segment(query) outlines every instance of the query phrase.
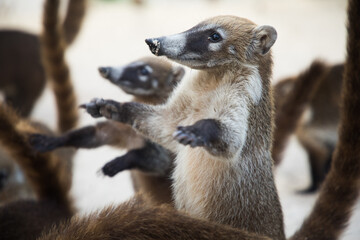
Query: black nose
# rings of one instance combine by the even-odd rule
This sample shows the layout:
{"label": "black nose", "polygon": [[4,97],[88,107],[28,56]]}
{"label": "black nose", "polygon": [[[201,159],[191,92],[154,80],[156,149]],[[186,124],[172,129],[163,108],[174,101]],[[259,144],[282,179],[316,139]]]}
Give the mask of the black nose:
{"label": "black nose", "polygon": [[110,68],[108,67],[99,67],[98,70],[101,76],[105,78],[109,78],[108,77],[110,74]]}
{"label": "black nose", "polygon": [[154,55],[158,55],[160,47],[160,41],[157,39],[151,38],[153,39],[146,39],[145,41],[148,45],[150,49],[150,50]]}

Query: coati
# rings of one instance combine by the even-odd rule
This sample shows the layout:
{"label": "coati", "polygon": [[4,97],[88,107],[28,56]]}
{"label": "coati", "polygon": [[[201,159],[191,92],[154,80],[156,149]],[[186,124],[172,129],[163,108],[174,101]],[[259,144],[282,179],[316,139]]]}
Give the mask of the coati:
{"label": "coati", "polygon": [[[15,108],[22,117],[28,117],[36,101],[41,94],[45,86],[46,80],[45,72],[41,57],[40,41],[39,36],[22,31],[14,30],[0,30],[0,71],[2,74],[0,80],[0,91],[4,94],[5,102]],[[65,19],[62,27],[65,37],[65,44],[70,45],[74,40],[78,34],[85,14],[86,4],[86,0],[69,0]]]}
{"label": "coati", "polygon": [[[47,43],[50,49],[48,50],[42,50],[42,41],[40,37],[20,31],[10,30],[0,30],[0,70],[4,76],[0,80],[0,91],[4,91],[5,95],[5,102],[15,108],[17,113],[24,117],[28,116],[37,98],[41,93],[45,85],[46,79],[46,75],[42,60],[41,51],[45,51],[50,57],[45,60],[46,63],[52,57],[52,65],[47,67],[53,69],[54,75],[50,75],[53,80],[54,91],[58,102],[58,112],[61,117],[58,124],[62,125],[62,131],[70,129],[75,126],[77,119],[76,103],[71,83],[69,86],[69,74],[67,66],[61,64],[62,58],[57,58],[64,50],[66,46],[70,45],[78,34],[85,11],[86,0],[69,0],[65,19],[61,30],[58,26],[56,31],[62,31],[65,40],[61,40],[61,49],[55,46],[60,44],[56,34],[51,30],[52,37],[47,37]],[[2,178],[3,186],[0,190],[0,204],[17,199],[28,198],[33,198],[34,194],[28,182],[24,180],[21,170],[1,146],[0,151],[0,170],[3,174]],[[49,24],[49,28],[54,27],[54,22]],[[64,157],[71,162],[71,156]],[[64,102],[64,98],[69,99]]]}
{"label": "coati", "polygon": [[[287,140],[291,133],[295,132],[301,144],[309,154],[309,158],[312,182],[310,187],[302,192],[306,193],[316,191],[324,179],[330,165],[330,160],[337,141],[337,134],[339,119],[340,97],[340,93],[342,85],[342,76],[344,68],[344,64],[339,64],[331,66],[315,61],[308,70],[296,77],[284,79],[274,86],[274,91],[276,111],[276,124],[277,128],[275,132],[274,139],[273,157],[276,166],[280,163],[283,151]],[[301,120],[300,116],[307,110],[310,116]]]}
{"label": "coati", "polygon": [[[3,103],[0,106],[0,142],[12,158],[21,168],[27,180],[31,185],[36,195],[36,199],[24,199],[8,203],[0,207],[0,225],[1,239],[34,239],[38,237],[43,230],[49,228],[53,225],[71,217],[75,211],[69,194],[72,178],[72,158],[74,151],[70,149],[62,150],[53,153],[45,154],[39,154],[34,152],[28,143],[28,134],[35,133],[51,134],[51,131],[42,124],[31,122],[20,117],[13,111]],[[59,0],[46,0],[44,8],[44,14],[43,18],[44,24],[42,46],[42,51],[48,74],[54,85],[54,92],[57,99],[57,105],[59,113],[59,119],[58,123],[60,131],[64,131],[76,126],[77,120],[77,107],[69,73],[69,69],[64,58],[65,45],[58,21]],[[59,105],[61,99],[64,103]]]}
{"label": "coati", "polygon": [[270,81],[272,63],[270,49],[277,37],[275,29],[270,26],[258,26],[246,19],[230,16],[220,16],[209,19],[182,33],[159,38],[147,39],[147,43],[154,54],[163,56],[194,69],[199,69],[198,75],[189,81],[182,81],[165,105],[153,106],[132,102],[122,104],[111,100],[96,99],[82,106],[94,117],[103,117],[128,124],[144,136],[176,153],[175,166],[173,177],[173,186],[176,209],[185,211],[191,216],[231,226],[277,239],[284,239],[283,220],[282,212],[273,178],[271,151],[273,120],[272,116],[273,112]]}
{"label": "coati", "polygon": [[38,132],[49,133],[49,130],[38,124],[32,124],[25,120],[20,119],[14,112],[3,104],[0,104],[0,141],[1,143],[20,167],[35,193],[37,200],[29,199],[25,199],[8,202],[0,207],[0,225],[1,239],[34,239],[45,229],[50,227],[54,224],[71,217],[74,211],[69,193],[71,182],[71,173],[67,164],[62,155],[56,153],[46,154],[36,154],[27,143],[26,134],[32,132]]}
{"label": "coati", "polygon": [[[89,126],[68,132],[59,137],[36,134],[30,136],[30,142],[33,147],[39,151],[49,151],[61,147],[68,146],[79,148],[95,148],[106,144],[130,150],[128,153],[109,162],[102,168],[102,172],[106,175],[113,176],[120,171],[128,169],[132,169],[131,175],[136,192],[140,190],[152,196],[155,201],[161,203],[168,203],[172,202],[171,193],[171,181],[169,176],[173,166],[173,154],[160,146],[145,139],[134,131],[131,127],[119,122],[111,121],[104,121],[96,124],[96,126]],[[99,67],[100,74],[127,93],[133,95],[133,100],[137,102],[152,104],[163,104],[167,99],[175,87],[182,78],[185,72],[184,68],[177,66],[172,66],[169,62],[153,57],[146,57],[135,61],[125,66],[117,68],[109,67]]]}
{"label": "coati", "polygon": [[[310,240],[329,239],[338,239],[345,227],[351,214],[351,210],[358,199],[360,174],[360,163],[359,158],[360,144],[358,140],[360,133],[360,117],[358,113],[360,105],[360,99],[357,93],[360,89],[360,69],[357,64],[360,60],[360,46],[358,42],[360,38],[360,1],[349,0],[348,13],[348,32],[347,55],[342,93],[343,98],[342,103],[340,135],[333,159],[331,168],[321,188],[317,202],[309,217],[297,233],[290,239],[306,239]],[[246,232],[223,225],[213,225],[214,223],[190,217],[165,207],[148,207],[139,199],[139,204],[133,200],[117,207],[112,207],[84,218],[73,218],[70,222],[61,224],[40,238],[41,240],[52,239],[93,239],[110,236],[114,238],[118,237],[124,239],[265,239],[260,236],[245,236]],[[257,201],[251,203],[256,206],[264,195],[260,194]],[[251,216],[247,216],[251,220]]]}

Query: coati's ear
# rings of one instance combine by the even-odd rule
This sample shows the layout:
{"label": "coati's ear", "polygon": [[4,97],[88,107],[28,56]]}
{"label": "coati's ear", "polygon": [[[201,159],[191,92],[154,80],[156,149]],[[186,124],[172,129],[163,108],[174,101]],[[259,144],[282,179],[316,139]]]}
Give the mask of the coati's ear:
{"label": "coati's ear", "polygon": [[173,82],[171,83],[176,83],[180,82],[183,77],[185,73],[185,71],[183,67],[179,66],[174,66],[172,71],[173,77],[171,81]]}
{"label": "coati's ear", "polygon": [[264,25],[263,26],[259,26],[254,29],[253,39],[251,44],[252,49],[256,52],[262,55],[264,55],[269,52],[270,49],[275,42],[277,38],[277,34],[276,30],[272,26]]}

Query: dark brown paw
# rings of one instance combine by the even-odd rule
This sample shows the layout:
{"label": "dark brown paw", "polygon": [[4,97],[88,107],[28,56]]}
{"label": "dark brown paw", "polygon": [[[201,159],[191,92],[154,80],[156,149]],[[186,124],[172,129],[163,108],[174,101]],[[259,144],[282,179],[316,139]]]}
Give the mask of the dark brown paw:
{"label": "dark brown paw", "polygon": [[203,136],[197,134],[194,130],[193,126],[185,127],[180,126],[176,129],[178,130],[173,134],[175,140],[176,140],[182,144],[185,145],[189,145],[192,147],[204,146],[205,144],[205,140]]}

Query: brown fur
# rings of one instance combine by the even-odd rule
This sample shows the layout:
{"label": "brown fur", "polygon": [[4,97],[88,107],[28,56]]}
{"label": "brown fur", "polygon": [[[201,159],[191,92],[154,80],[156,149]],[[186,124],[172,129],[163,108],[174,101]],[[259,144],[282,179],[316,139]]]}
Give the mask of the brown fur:
{"label": "brown fur", "polygon": [[[165,41],[173,36],[147,40],[153,53],[164,55],[181,63],[202,70],[194,79],[181,83],[165,106],[152,106],[135,103],[117,103],[113,101],[97,99],[86,106],[88,112],[95,116],[101,116],[129,124],[143,135],[175,152],[177,156],[173,177],[176,209],[183,210],[192,216],[231,226],[278,239],[284,239],[282,212],[273,178],[271,153],[272,133],[272,104],[270,82],[272,62],[270,54],[266,54],[276,38],[273,28],[266,26],[259,27],[245,19],[229,16],[220,16],[201,23],[191,30],[180,34],[196,34],[209,26],[217,25],[226,33],[226,38],[219,51],[207,52],[204,45],[203,52],[193,54],[201,54],[200,60],[187,61],[175,54],[179,51],[171,52],[175,40]],[[183,136],[191,138],[193,134],[181,133],[182,129],[196,128],[200,121],[213,118],[211,125],[220,132],[210,144],[201,148],[191,148],[183,146],[173,139],[172,135],[178,126],[187,126],[179,129],[180,133],[175,133],[181,143]],[[196,49],[192,46],[184,46],[184,57],[189,49]],[[199,37],[195,36],[190,39],[207,39],[207,35]],[[203,136],[195,136],[195,141]],[[184,37],[175,37],[176,41]]]}
{"label": "brown fur", "polygon": [[[292,239],[337,239],[343,230],[350,216],[351,209],[357,201],[359,190],[360,165],[359,158],[360,144],[358,140],[360,135],[359,116],[360,97],[357,93],[360,88],[360,74],[358,64],[360,60],[360,51],[358,42],[360,38],[359,20],[360,12],[360,2],[350,0],[348,8],[349,21],[348,26],[348,35],[347,58],[345,69],[344,87],[342,92],[343,104],[339,142],[336,149],[330,172],[326,178],[315,206],[310,216]],[[65,224],[52,231],[41,239],[95,239],[110,236],[118,236],[125,239],[170,239],[192,239],[193,235],[195,239],[213,239],[220,239],[223,235],[227,239],[232,239],[232,232],[227,226],[219,225],[220,230],[216,227],[212,230],[212,223],[194,218],[180,218],[178,212],[160,207],[150,207],[151,213],[147,211],[147,206],[130,202],[115,209],[107,209],[88,218],[78,219],[73,219],[69,224]],[[205,230],[215,234],[207,235],[199,225],[203,223],[211,229]],[[243,236],[239,233],[236,238],[241,240]],[[117,214],[116,210],[125,208]],[[110,224],[117,222],[114,227]],[[261,239],[258,235],[254,239]],[[124,220],[119,220],[124,216]],[[190,232],[190,235],[185,235]]]}
{"label": "brown fur", "polygon": [[111,206],[82,218],[74,217],[69,223],[58,226],[42,236],[39,240],[53,239],[64,240],[86,239],[90,240],[101,239],[107,240],[114,239],[145,240],[156,239],[163,240],[167,239],[178,240],[188,239],[205,240],[229,240],[233,239],[242,240],[265,240],[269,238],[256,235],[222,225],[190,217],[186,214],[175,210],[167,205],[156,206],[146,203],[146,200],[138,195],[132,199],[124,203],[117,207]]}
{"label": "brown fur", "polygon": [[41,40],[42,40],[42,52],[44,59],[45,68],[52,80],[52,86],[54,90],[56,102],[58,109],[58,127],[60,132],[64,132],[69,130],[76,126],[78,119],[78,113],[75,95],[70,76],[70,71],[64,59],[64,54],[66,45],[62,35],[62,30],[58,23],[59,19],[58,7],[53,7],[60,4],[58,0],[54,0],[51,4],[50,2],[45,2],[44,11],[44,29]]}
{"label": "brown fur", "polygon": [[[11,110],[2,104],[0,109],[1,141],[10,155],[19,165],[23,171],[26,179],[34,190],[37,200],[21,200],[8,203],[0,208],[0,230],[2,239],[34,239],[39,236],[42,230],[48,228],[54,224],[71,217],[74,211],[69,193],[72,179],[72,162],[73,150],[60,150],[50,154],[36,154],[28,144],[27,134],[39,133],[50,134],[52,132],[41,124],[33,123],[20,118]],[[54,40],[51,44],[45,45],[44,49],[45,53],[44,61],[50,61],[49,68],[53,71],[48,71],[56,77],[54,83],[62,82],[65,86],[64,92],[60,84],[55,90],[55,93],[62,93],[63,101],[70,99],[70,103],[57,109],[60,111],[69,111],[74,109],[74,98],[70,80],[68,76],[68,69],[63,56],[64,49],[61,45],[63,35],[52,32],[52,28],[58,29],[58,19],[57,15],[59,6],[59,1],[48,0],[45,4],[44,23],[45,28],[44,37],[48,43]],[[61,117],[58,123],[62,126],[67,126],[61,130],[73,127],[76,121],[72,120],[68,121],[66,117]],[[56,50],[52,52],[46,49],[52,47]],[[53,66],[50,64],[57,64],[60,70]],[[61,75],[65,72],[65,76]]]}
{"label": "brown fur", "polygon": [[301,74],[295,79],[287,79],[282,81],[274,86],[274,93],[276,108],[276,115],[275,119],[276,129],[274,136],[274,145],[272,155],[276,166],[279,163],[282,157],[282,153],[289,136],[294,132],[298,122],[307,105],[311,100],[317,91],[322,79],[321,77],[324,73],[326,68],[324,64],[318,61],[316,61],[311,64],[310,68]]}
{"label": "brown fur", "polygon": [[299,231],[294,235],[293,239],[337,239],[345,228],[349,220],[353,208],[359,195],[360,171],[360,145],[359,141],[360,131],[360,119],[359,115],[360,107],[360,100],[358,92],[360,88],[360,69],[358,64],[360,60],[360,47],[359,43],[360,35],[360,5],[359,1],[353,0],[349,0],[348,9],[348,21],[347,29],[348,33],[347,42],[347,53],[343,83],[341,116],[339,132],[339,139],[332,162],[331,168],[320,190],[320,194],[310,215],[303,224]]}
{"label": "brown fur", "polygon": [[[339,120],[339,113],[340,93],[342,81],[343,64],[331,66],[322,64],[322,72],[311,72],[317,68],[310,68],[307,74],[305,73],[297,77],[284,79],[274,86],[275,92],[275,102],[277,106],[276,122],[277,128],[275,133],[273,154],[275,165],[277,165],[281,162],[282,154],[289,136],[296,129],[295,133],[302,145],[308,153],[309,157],[312,181],[312,185],[303,192],[311,192],[317,190],[324,178],[329,166],[331,157],[337,141],[337,131]],[[310,111],[308,119],[301,119],[300,116],[306,110]],[[303,81],[304,85],[295,84],[299,81]]]}
{"label": "brown fur", "polygon": [[[0,70],[1,74],[0,83],[0,91],[5,95],[5,101],[17,110],[21,116],[25,117],[29,116],[36,101],[43,91],[46,84],[46,79],[45,72],[41,57],[41,44],[37,35],[15,30],[0,30]],[[67,10],[65,19],[62,28],[64,32],[66,45],[70,45],[77,36],[86,10],[85,6],[86,0],[70,0]]]}
{"label": "brown fur", "polygon": [[70,217],[73,212],[72,201],[68,195],[71,184],[71,177],[69,177],[68,167],[65,161],[55,154],[35,154],[27,143],[26,133],[33,132],[44,132],[44,128],[40,128],[38,124],[33,125],[17,117],[16,114],[2,104],[0,107],[0,141],[6,148],[10,155],[24,171],[26,179],[30,184],[36,193],[37,200],[23,200],[11,202],[5,205],[0,208],[0,230],[2,239],[33,239],[40,234],[42,230],[62,220]]}
{"label": "brown fur", "polygon": [[[46,78],[42,61],[40,48],[41,43],[38,36],[21,32],[6,30],[8,31],[0,31],[0,64],[0,70],[4,75],[0,80],[0,88],[4,88],[5,98],[6,102],[11,104],[21,116],[28,116],[37,98],[41,93],[45,84]],[[76,103],[66,64],[63,64],[64,60],[61,55],[65,50],[62,38],[59,34],[59,32],[53,33],[51,28],[59,28],[56,24],[54,17],[58,16],[50,9],[46,26],[51,29],[46,30],[43,34],[49,36],[44,38],[53,43],[48,45],[44,48],[51,48],[51,50],[43,50],[48,53],[44,62],[48,62],[52,60],[47,66],[51,69],[55,77],[51,77],[55,86],[54,91],[56,96],[61,99],[57,101],[61,105],[58,109],[61,119],[57,120],[64,130],[75,127],[77,116],[76,107]],[[21,172],[16,165],[15,161],[2,150],[0,153],[0,162],[1,168],[8,173],[6,184],[0,191],[0,202],[3,203],[17,199],[28,198],[33,198],[34,194],[26,181],[19,182],[15,175],[21,176]],[[76,37],[81,25],[81,21],[85,12],[85,0],[70,0],[68,6],[64,24],[62,26],[66,44],[69,45]],[[69,171],[71,171],[71,162],[73,151],[69,149],[63,158],[68,160]],[[9,93],[7,89],[12,89]],[[54,45],[58,46],[53,49]]]}

